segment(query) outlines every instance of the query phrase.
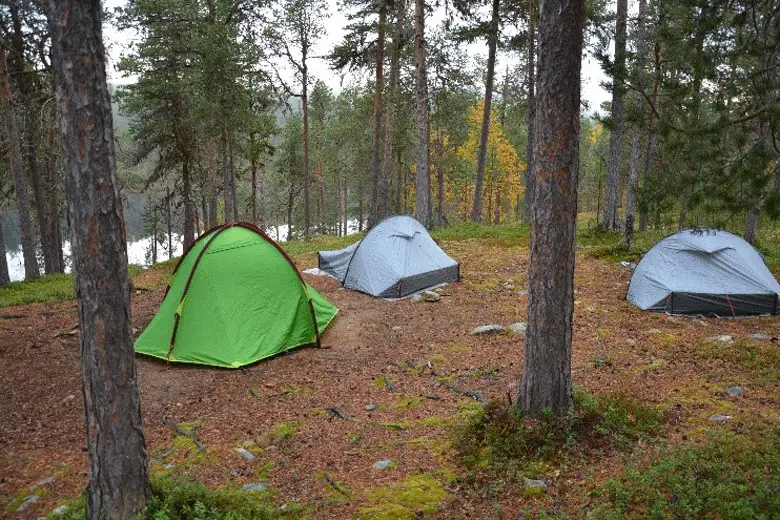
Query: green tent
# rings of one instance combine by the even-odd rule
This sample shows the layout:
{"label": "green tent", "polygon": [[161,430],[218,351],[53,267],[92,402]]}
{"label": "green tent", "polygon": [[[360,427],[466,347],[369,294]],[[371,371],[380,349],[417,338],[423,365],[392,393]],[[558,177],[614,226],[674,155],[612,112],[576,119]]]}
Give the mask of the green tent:
{"label": "green tent", "polygon": [[234,368],[249,364],[298,346],[312,344],[319,345],[320,335],[339,311],[305,282],[285,252],[260,229],[250,224],[231,223],[210,230],[202,235],[180,259],[158,312],[135,343],[136,352],[175,362],[184,362]]}

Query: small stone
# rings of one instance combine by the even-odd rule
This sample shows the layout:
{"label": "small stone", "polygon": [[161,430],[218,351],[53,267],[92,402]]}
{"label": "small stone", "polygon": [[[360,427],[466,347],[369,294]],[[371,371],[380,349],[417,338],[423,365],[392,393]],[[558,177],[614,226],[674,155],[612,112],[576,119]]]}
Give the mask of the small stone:
{"label": "small stone", "polygon": [[732,386],[727,387],[726,392],[728,395],[735,398],[740,397],[744,394],[744,388],[741,386],[734,385]]}
{"label": "small stone", "polygon": [[666,318],[666,321],[670,323],[677,323],[678,320],[671,316],[670,316]]}
{"label": "small stone", "polygon": [[391,460],[387,459],[383,459],[378,461],[374,463],[373,468],[375,470],[384,470],[390,468],[394,466],[394,464]]}
{"label": "small stone", "polygon": [[626,339],[626,343],[630,346],[635,346],[636,344],[636,340],[632,339]]}
{"label": "small stone", "polygon": [[594,367],[599,368],[603,368],[606,364],[606,360],[605,356],[599,356],[594,359]]}
{"label": "small stone", "polygon": [[42,479],[36,483],[33,487],[41,487],[49,485],[55,483],[57,477],[51,476]]}
{"label": "small stone", "polygon": [[236,450],[235,450],[243,459],[247,461],[251,461],[255,459],[255,457],[252,453],[247,450],[243,448],[236,448]]}
{"label": "small stone", "polygon": [[751,338],[758,340],[771,340],[772,338],[770,335],[762,333],[755,333],[757,334],[752,334]]}
{"label": "small stone", "polygon": [[548,487],[544,480],[538,480],[534,479],[524,478],[524,487],[529,488],[539,489],[543,491],[547,491]]}
{"label": "small stone", "polygon": [[523,296],[524,296],[528,295],[529,291],[525,289],[521,290],[516,291],[516,294]]}
{"label": "small stone", "polygon": [[75,400],[75,395],[71,394],[69,395],[67,395],[62,401],[63,404],[66,404],[71,402]]}
{"label": "small stone", "polygon": [[364,406],[364,409],[367,411],[373,411],[377,409],[378,407],[378,405],[372,403]]}
{"label": "small stone", "polygon": [[164,470],[165,469],[170,469],[174,468],[175,464],[173,463],[167,463],[163,465]]}
{"label": "small stone", "polygon": [[247,483],[242,486],[243,491],[252,492],[259,492],[266,491],[269,487],[267,483],[261,482],[256,483]]}
{"label": "small stone", "polygon": [[394,326],[390,329],[393,331],[398,331],[402,330],[402,327],[400,326]]}
{"label": "small stone", "polygon": [[132,327],[132,331],[131,329],[132,335],[136,335],[141,331],[136,327]]}
{"label": "small stone", "polygon": [[500,334],[505,332],[505,330],[502,326],[495,324],[491,324],[475,327],[471,332],[472,335],[479,335]]}
{"label": "small stone", "polygon": [[26,510],[30,506],[34,504],[41,498],[37,495],[31,495],[26,497],[22,503],[20,504],[16,510],[16,512],[22,512]]}
{"label": "small stone", "polygon": [[661,330],[656,328],[653,328],[648,331],[649,334],[658,334],[662,332]]}
{"label": "small stone", "polygon": [[435,292],[431,291],[425,291],[422,295],[423,300],[427,302],[436,302],[440,300],[441,299],[441,295]]}
{"label": "small stone", "polygon": [[722,342],[727,343],[733,343],[734,341],[733,337],[730,335],[716,335],[709,339],[712,341]]}
{"label": "small stone", "polygon": [[512,284],[508,283],[504,283],[503,286],[504,289],[509,290],[513,290],[514,288],[514,286]]}
{"label": "small stone", "polygon": [[422,295],[418,294],[416,294],[410,297],[411,301],[414,303],[420,302],[422,299]]}
{"label": "small stone", "polygon": [[724,422],[729,420],[732,418],[730,415],[722,414],[716,414],[710,417],[709,416],[709,420],[716,422]]}
{"label": "small stone", "polygon": [[516,322],[511,324],[506,328],[516,334],[525,334],[527,329],[527,323],[525,322]]}
{"label": "small stone", "polygon": [[53,515],[57,515],[58,516],[63,514],[67,511],[68,507],[68,506],[64,504],[55,508],[52,512]]}

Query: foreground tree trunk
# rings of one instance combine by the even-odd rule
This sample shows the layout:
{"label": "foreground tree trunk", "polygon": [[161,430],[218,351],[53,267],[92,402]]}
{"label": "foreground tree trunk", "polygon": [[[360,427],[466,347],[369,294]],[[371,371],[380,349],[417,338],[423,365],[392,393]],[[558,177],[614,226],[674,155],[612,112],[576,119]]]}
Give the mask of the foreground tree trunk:
{"label": "foreground tree trunk", "polygon": [[8,142],[8,155],[17,203],[19,218],[25,273],[25,279],[38,278],[40,274],[36,257],[34,233],[31,220],[22,154],[21,139],[18,129],[16,115],[11,94],[5,46],[0,45],[0,98],[2,102],[2,114],[4,122],[6,138]]}
{"label": "foreground tree trunk", "polygon": [[542,0],[539,27],[539,59],[536,133],[534,137],[535,174],[531,224],[528,319],[524,368],[518,399],[519,406],[529,415],[538,416],[547,408],[558,414],[570,409],[572,401],[571,356],[574,274],[574,245],[577,202],[580,84],[580,67],[583,38],[584,0]]}
{"label": "foreground tree trunk", "polygon": [[0,218],[0,287],[3,287],[9,283],[10,283],[10,277],[9,270],[7,262],[6,254],[7,252],[4,240],[3,231],[2,221]]}
{"label": "foreground tree trunk", "polygon": [[527,101],[528,109],[527,116],[526,177],[524,200],[524,221],[528,221],[531,214],[531,207],[533,203],[532,197],[533,193],[534,167],[533,145],[535,132],[535,81],[536,83],[535,70],[536,44],[535,39],[535,14],[538,0],[529,0],[528,26],[527,57],[527,90],[528,94]]}
{"label": "foreground tree trunk", "polygon": [[49,0],[49,24],[52,37],[52,68],[54,73],[62,139],[66,157],[66,188],[70,216],[75,290],[78,300],[81,343],[82,376],[88,456],[87,515],[89,519],[133,519],[144,507],[151,496],[131,331],[130,286],[121,201],[116,185],[116,167],[111,106],[106,83],[104,50],[101,31],[102,13],[100,0]]}
{"label": "foreground tree trunk", "polygon": [[424,30],[424,0],[415,0],[415,94],[417,133],[417,156],[415,186],[415,218],[427,228],[430,226],[430,186],[429,163],[429,110],[427,84],[427,69]]}
{"label": "foreground tree trunk", "polygon": [[623,97],[625,90],[623,83],[627,77],[624,72],[625,66],[627,6],[627,0],[617,0],[615,48],[615,57],[612,77],[613,83],[612,115],[613,125],[610,135],[610,153],[607,166],[607,173],[605,193],[605,202],[602,227],[609,230],[619,229],[618,209],[620,201],[621,146],[623,130]]}
{"label": "foreground tree trunk", "polygon": [[371,199],[369,211],[369,228],[378,222],[378,209],[380,192],[380,177],[382,173],[382,155],[381,144],[382,122],[382,94],[384,87],[383,75],[386,19],[386,5],[384,1],[380,0],[379,5],[379,12],[378,33],[376,47],[376,66],[374,103],[373,110],[374,125],[372,143],[371,193]]}
{"label": "foreground tree trunk", "polygon": [[636,43],[637,48],[636,67],[636,88],[634,106],[637,119],[634,123],[632,131],[632,144],[629,165],[629,175],[622,243],[630,248],[633,238],[635,211],[634,212],[636,187],[639,177],[642,151],[644,99],[644,86],[646,77],[644,68],[646,55],[645,28],[645,22],[647,7],[647,0],[639,0]]}
{"label": "foreground tree trunk", "polygon": [[471,220],[475,222],[480,222],[482,213],[484,176],[490,123],[492,100],[499,27],[499,0],[492,0],[492,12],[488,45],[487,75],[486,80],[484,105],[480,141],[477,158],[477,167],[474,200],[472,207]]}

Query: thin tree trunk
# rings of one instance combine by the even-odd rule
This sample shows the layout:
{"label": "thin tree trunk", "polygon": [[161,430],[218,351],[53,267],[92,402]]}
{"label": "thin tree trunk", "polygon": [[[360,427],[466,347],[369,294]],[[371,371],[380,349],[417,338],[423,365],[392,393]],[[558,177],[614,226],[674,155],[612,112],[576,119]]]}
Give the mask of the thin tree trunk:
{"label": "thin tree trunk", "polygon": [[634,104],[637,119],[634,123],[632,130],[632,142],[629,166],[629,174],[623,235],[622,243],[630,248],[633,239],[634,223],[634,208],[636,187],[639,177],[641,163],[644,113],[644,87],[646,79],[645,66],[646,51],[645,22],[647,7],[647,0],[639,0],[639,7],[637,21],[637,28],[636,43],[637,49],[636,66],[636,88]]}
{"label": "thin tree trunk", "polygon": [[323,112],[322,119],[317,121],[316,130],[317,164],[315,175],[317,179],[317,223],[321,229],[325,223],[326,204],[325,203],[325,182],[323,158],[324,144],[324,121],[325,115]]}
{"label": "thin tree trunk", "polygon": [[441,125],[439,125],[436,145],[437,149],[437,155],[438,159],[437,164],[437,211],[438,225],[443,227],[445,223],[444,208],[444,170],[441,163],[444,155],[444,137]]}
{"label": "thin tree trunk", "polygon": [[252,194],[251,205],[252,223],[256,225],[257,223],[257,159],[255,149],[255,140],[256,132],[249,132],[250,145],[250,159],[251,181],[251,186]]}
{"label": "thin tree trunk", "polygon": [[3,228],[2,223],[2,219],[0,216],[0,287],[3,287],[9,283],[10,283],[10,277],[8,265],[7,260],[7,251],[4,239]]}
{"label": "thin tree trunk", "polygon": [[358,189],[358,232],[362,232],[364,228],[364,189],[361,183]]}
{"label": "thin tree trunk", "polygon": [[471,214],[471,221],[480,222],[483,204],[483,189],[491,112],[493,88],[498,40],[499,22],[499,0],[492,0],[492,12],[490,30],[488,41],[488,55],[484,105],[479,148],[477,158],[477,167],[474,198]]}
{"label": "thin tree trunk", "polygon": [[405,0],[397,0],[397,7],[392,52],[390,62],[389,93],[386,105],[386,112],[383,161],[382,166],[382,174],[379,180],[379,189],[377,205],[377,221],[390,215],[391,199],[390,183],[393,176],[394,158],[394,133],[397,122],[396,107],[398,100],[398,87],[400,72],[400,54],[402,50],[402,34],[405,23]]}
{"label": "thin tree trunk", "polygon": [[218,201],[216,196],[213,196],[208,199],[209,229],[218,225]]}
{"label": "thin tree trunk", "polygon": [[378,33],[376,47],[376,70],[374,104],[374,125],[372,141],[371,197],[368,226],[371,227],[378,222],[380,190],[380,178],[382,174],[382,153],[381,149],[382,117],[382,94],[384,87],[383,75],[386,19],[386,5],[384,0],[379,0],[379,10]]}
{"label": "thin tree trunk", "polygon": [[291,181],[288,192],[287,211],[287,227],[288,227],[286,240],[288,241],[292,239],[292,229],[293,231],[292,217],[294,201],[294,186]]}
{"label": "thin tree trunk", "polygon": [[308,238],[310,233],[311,218],[310,205],[310,189],[311,179],[309,149],[309,118],[308,95],[308,86],[307,49],[305,44],[302,49],[302,94],[303,124],[303,167],[304,171],[303,182],[304,214],[304,238]]}
{"label": "thin tree trunk", "polygon": [[535,63],[536,53],[535,30],[536,22],[535,17],[538,4],[538,0],[529,0],[527,54],[527,113],[526,178],[524,200],[524,219],[527,223],[531,214],[531,207],[533,203],[532,196],[533,196],[534,164],[533,145],[535,133],[535,113],[536,101],[535,90],[536,84]]}
{"label": "thin tree trunk", "polygon": [[20,135],[18,129],[16,115],[11,94],[5,46],[0,45],[0,97],[3,106],[2,111],[8,145],[8,155],[14,186],[20,223],[21,238],[25,271],[25,279],[38,278],[40,274],[36,258],[35,241],[30,214],[24,168]]}
{"label": "thin tree trunk", "polygon": [[[659,93],[662,77],[661,54],[661,44],[656,42],[654,48],[654,75],[653,88],[651,96],[651,101],[654,108],[650,114],[650,126],[643,176],[643,185],[646,194],[648,191],[648,182],[652,175],[656,166],[656,160],[658,152],[658,145],[657,132],[654,126],[661,114],[663,108],[659,98]],[[648,213],[649,209],[647,200],[643,200],[640,206],[640,214],[639,231],[645,231],[648,223]]]}
{"label": "thin tree trunk", "polygon": [[749,207],[746,219],[746,226],[743,238],[751,244],[754,244],[756,239],[756,233],[759,215],[758,210],[758,205],[755,200],[754,200]]}
{"label": "thin tree trunk", "polygon": [[233,209],[233,202],[231,184],[231,174],[227,131],[223,128],[220,138],[221,158],[223,178],[224,219],[226,223],[232,221]]}
{"label": "thin tree trunk", "polygon": [[621,169],[621,148],[623,129],[623,98],[625,91],[623,84],[626,78],[625,69],[627,8],[627,0],[617,0],[615,50],[615,58],[612,78],[613,82],[612,117],[614,126],[610,134],[610,153],[607,168],[606,191],[602,228],[609,230],[615,230],[619,228],[618,208],[620,201]]}
{"label": "thin tree trunk", "polygon": [[141,415],[131,327],[130,282],[127,270],[126,242],[121,201],[117,188],[112,114],[105,73],[105,52],[102,42],[102,9],[99,0],[49,0],[49,21],[52,38],[52,67],[56,80],[62,142],[66,153],[66,190],[72,225],[71,232],[75,292],[78,298],[83,392],[86,415],[85,425],[88,456],[87,519],[134,519],[151,497],[146,448]]}
{"label": "thin tree trunk", "polygon": [[343,234],[345,237],[348,233],[348,217],[347,213],[348,193],[348,189],[346,176],[343,176],[341,183],[341,204],[340,211],[342,226]]}
{"label": "thin tree trunk", "polygon": [[395,170],[397,181],[395,206],[397,215],[404,212],[403,199],[406,188],[405,183],[405,176],[402,161],[402,155],[400,147],[396,151],[396,166]]}
{"label": "thin tree trunk", "polygon": [[167,190],[166,203],[166,226],[167,230],[168,250],[168,260],[173,259],[173,230],[172,207],[172,195],[169,187]]}
{"label": "thin tree trunk", "polygon": [[529,415],[538,416],[547,408],[558,414],[566,412],[572,404],[571,355],[574,279],[574,250],[579,152],[580,65],[583,39],[584,0],[545,0],[541,5],[539,28],[539,64],[536,133],[534,137],[535,177],[531,224],[528,318],[524,368],[518,399],[519,406]]}
{"label": "thin tree trunk", "polygon": [[417,122],[417,157],[415,187],[415,218],[426,227],[430,227],[430,186],[429,163],[429,113],[427,83],[426,43],[425,39],[424,12],[424,0],[415,0],[415,98]]}
{"label": "thin tree trunk", "polygon": [[239,207],[237,201],[237,180],[235,158],[234,140],[232,134],[228,142],[229,160],[230,182],[230,195],[232,202],[233,210],[231,219],[234,221],[239,221]]}

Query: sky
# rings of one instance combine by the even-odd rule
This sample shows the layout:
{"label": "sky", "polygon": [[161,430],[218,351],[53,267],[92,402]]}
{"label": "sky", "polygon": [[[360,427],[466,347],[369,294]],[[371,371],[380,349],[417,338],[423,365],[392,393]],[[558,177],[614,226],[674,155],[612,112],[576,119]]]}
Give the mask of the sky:
{"label": "sky", "polygon": [[[612,97],[600,84],[607,79],[598,62],[589,57],[584,57],[582,64],[581,98],[589,103],[589,112],[599,111],[600,105]],[[132,82],[134,78],[125,78],[115,68],[123,51],[133,42],[135,35],[125,32],[120,33],[113,25],[105,24],[104,33],[109,56],[108,76],[111,83],[124,84]],[[330,15],[323,23],[326,33],[316,46],[312,55],[319,56],[327,54],[343,38],[348,21],[345,12],[338,7],[338,0],[328,0]],[[312,59],[310,65],[312,81],[316,78],[322,80],[336,93],[353,78],[349,74],[343,77],[329,69],[327,62],[322,59]],[[481,42],[472,44],[467,47],[467,53],[472,56],[479,55],[487,57],[487,43]],[[432,13],[426,21],[427,27],[437,24],[443,19],[443,12],[441,9]],[[110,10],[125,4],[127,0],[103,0],[104,8]],[[512,63],[507,63],[508,57],[500,55],[496,70],[505,70],[508,64],[512,69]]]}

